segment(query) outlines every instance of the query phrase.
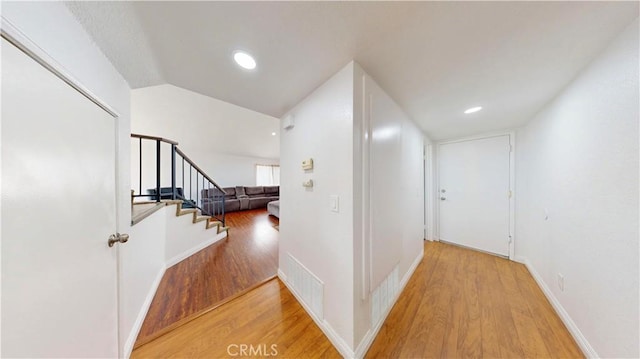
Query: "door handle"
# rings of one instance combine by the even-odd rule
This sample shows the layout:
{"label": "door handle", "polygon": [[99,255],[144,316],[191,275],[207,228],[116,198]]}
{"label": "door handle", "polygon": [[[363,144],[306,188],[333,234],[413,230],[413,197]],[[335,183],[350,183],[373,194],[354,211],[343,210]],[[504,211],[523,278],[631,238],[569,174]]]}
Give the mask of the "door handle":
{"label": "door handle", "polygon": [[446,197],[440,197],[441,202],[442,201],[446,200]]}
{"label": "door handle", "polygon": [[108,240],[108,246],[112,248],[115,243],[125,243],[129,240],[129,236],[130,235],[126,234],[115,233],[110,236]]}

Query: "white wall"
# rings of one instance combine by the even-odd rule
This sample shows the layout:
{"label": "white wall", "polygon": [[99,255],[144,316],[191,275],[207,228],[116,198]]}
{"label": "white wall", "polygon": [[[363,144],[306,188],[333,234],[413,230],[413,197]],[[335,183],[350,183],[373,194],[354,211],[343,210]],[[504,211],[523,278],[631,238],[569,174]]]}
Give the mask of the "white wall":
{"label": "white wall", "polygon": [[[179,142],[180,149],[184,152],[215,181],[223,187],[241,185],[255,185],[255,164],[278,164],[280,152],[279,147],[279,120],[275,118],[171,85],[166,84],[133,90],[131,107],[132,115],[131,132],[167,138]],[[156,187],[148,173],[156,173],[153,166],[143,174],[143,189]],[[137,164],[133,163],[132,184],[138,183]],[[163,171],[163,176],[168,182],[170,173]],[[132,156],[137,156],[137,149],[134,144]],[[143,153],[153,154],[143,149]]]}
{"label": "white wall", "polygon": [[176,206],[168,206],[166,212],[167,217],[166,224],[165,261],[168,266],[172,266],[198,250],[219,240],[226,237],[226,232],[218,233],[216,228],[206,229],[206,221],[200,222],[193,224],[193,214],[185,214],[176,218]]}
{"label": "white wall", "polygon": [[10,27],[19,31],[21,36],[38,48],[29,48],[53,63],[60,69],[75,80],[91,93],[118,113],[117,129],[117,231],[127,232],[130,225],[130,196],[128,188],[130,187],[129,143],[130,123],[130,91],[126,82],[106,58],[62,2],[2,2],[2,13],[3,28]]}
{"label": "white wall", "polygon": [[[353,139],[353,64],[350,64],[335,75],[289,112],[295,119],[295,127],[290,130],[282,130],[281,149],[280,225],[279,254],[280,271],[287,275],[287,255],[291,254],[295,258],[324,283],[324,322],[349,346],[353,346],[353,308],[349,303],[353,303],[353,182]],[[339,195],[339,213],[332,212],[329,207],[329,195]],[[307,173],[301,169],[301,161],[313,157],[314,169]],[[309,189],[302,188],[302,182],[309,179],[314,180],[314,187]]]}
{"label": "white wall", "polygon": [[[606,357],[639,357],[639,295],[638,168],[639,75],[638,64],[638,20],[636,20],[561,93],[538,114],[526,127],[518,131],[516,178],[517,202],[516,255],[524,259],[543,282],[544,287],[573,323],[570,328],[588,355]],[[564,291],[559,290],[557,273],[564,275]]]}
{"label": "white wall", "polygon": [[120,256],[121,265],[120,270],[128,275],[122,277],[120,284],[120,305],[121,315],[120,332],[124,347],[123,357],[129,357],[158,286],[166,269],[204,248],[226,237],[227,232],[217,233],[216,228],[206,229],[206,222],[193,223],[193,214],[188,214],[177,217],[175,204],[162,208],[130,228],[130,239],[126,246],[126,251],[121,251]]}
{"label": "white wall", "polygon": [[[320,326],[344,357],[362,356],[371,343],[385,316],[397,297],[389,288],[401,289],[397,281],[391,279],[396,273],[405,283],[423,252],[424,191],[423,134],[409,119],[392,99],[353,61],[316,90],[290,112],[295,121],[295,128],[282,131],[280,245],[280,273],[291,287],[293,283],[286,278],[297,274],[287,272],[288,254],[292,256],[324,283],[324,318],[320,320]],[[314,158],[314,170],[304,172],[299,164],[306,158]],[[339,213],[332,212],[329,207],[331,195],[339,195]],[[379,322],[373,324],[371,314],[373,305],[383,312]],[[375,297],[381,283],[387,307],[382,307]],[[301,183],[313,178],[314,189],[304,189]],[[313,307],[312,303],[305,303],[307,307]]]}
{"label": "white wall", "polygon": [[120,251],[120,270],[128,275],[122,276],[120,283],[120,309],[121,313],[120,320],[120,339],[125,349],[124,357],[128,357],[130,354],[151,302],[165,270],[167,227],[167,212],[174,212],[164,208],[131,227],[129,231],[130,239],[126,246],[126,250]]}
{"label": "white wall", "polygon": [[400,274],[403,275],[409,272],[411,266],[417,257],[421,257],[424,249],[424,220],[425,216],[424,167],[423,158],[424,136],[421,130],[406,116],[402,121],[402,162],[400,178],[402,182],[400,197],[401,201],[400,206],[395,208],[389,208],[389,211],[399,211],[403,223],[402,246],[403,250],[400,262]]}
{"label": "white wall", "polygon": [[[354,204],[354,292],[354,347],[356,357],[364,355],[397,297],[423,255],[425,195],[423,157],[425,136],[422,132],[390,97],[375,82],[359,65],[355,63],[354,76]],[[372,318],[373,312],[380,314]]]}
{"label": "white wall", "polygon": [[201,162],[204,167],[211,168],[215,175],[214,180],[220,185],[224,187],[235,186],[256,186],[256,164],[279,165],[279,158],[275,158],[271,159],[241,156],[216,153],[208,156]]}

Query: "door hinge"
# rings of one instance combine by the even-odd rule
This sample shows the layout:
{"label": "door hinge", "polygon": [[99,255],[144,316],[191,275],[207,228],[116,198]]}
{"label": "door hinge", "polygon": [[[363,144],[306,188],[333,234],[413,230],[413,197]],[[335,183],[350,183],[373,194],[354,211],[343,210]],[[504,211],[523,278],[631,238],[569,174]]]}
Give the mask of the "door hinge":
{"label": "door hinge", "polygon": [[512,243],[512,236],[507,237],[509,238],[508,241],[509,244]]}
{"label": "door hinge", "polygon": [[511,198],[512,196],[512,192],[510,189],[508,192],[508,198]]}
{"label": "door hinge", "polygon": [[513,147],[510,143],[509,145],[509,152],[512,152],[513,151]]}

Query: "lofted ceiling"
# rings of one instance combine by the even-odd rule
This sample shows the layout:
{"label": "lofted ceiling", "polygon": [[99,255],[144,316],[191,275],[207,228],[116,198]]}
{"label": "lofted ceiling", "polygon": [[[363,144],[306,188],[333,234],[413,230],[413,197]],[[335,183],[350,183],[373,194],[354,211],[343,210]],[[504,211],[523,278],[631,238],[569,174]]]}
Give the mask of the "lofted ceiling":
{"label": "lofted ceiling", "polygon": [[[68,2],[67,6],[133,88],[168,83],[275,117],[280,117],[354,58],[403,108],[407,113],[433,139],[444,139],[521,126],[565,86],[626,26],[638,16],[638,2],[256,2]],[[245,50],[254,56],[258,65],[252,72],[235,66],[232,55],[235,50]],[[464,110],[477,104],[485,109],[472,115],[463,115]]]}

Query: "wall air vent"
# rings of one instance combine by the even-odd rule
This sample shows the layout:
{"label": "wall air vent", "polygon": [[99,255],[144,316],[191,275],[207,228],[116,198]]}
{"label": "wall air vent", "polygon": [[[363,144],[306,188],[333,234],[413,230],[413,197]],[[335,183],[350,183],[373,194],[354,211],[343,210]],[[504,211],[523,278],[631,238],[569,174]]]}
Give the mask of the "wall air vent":
{"label": "wall air vent", "polygon": [[323,298],[324,284],[304,266],[289,253],[287,256],[287,281],[290,287],[295,291],[297,295],[306,305],[318,319],[323,320]]}

